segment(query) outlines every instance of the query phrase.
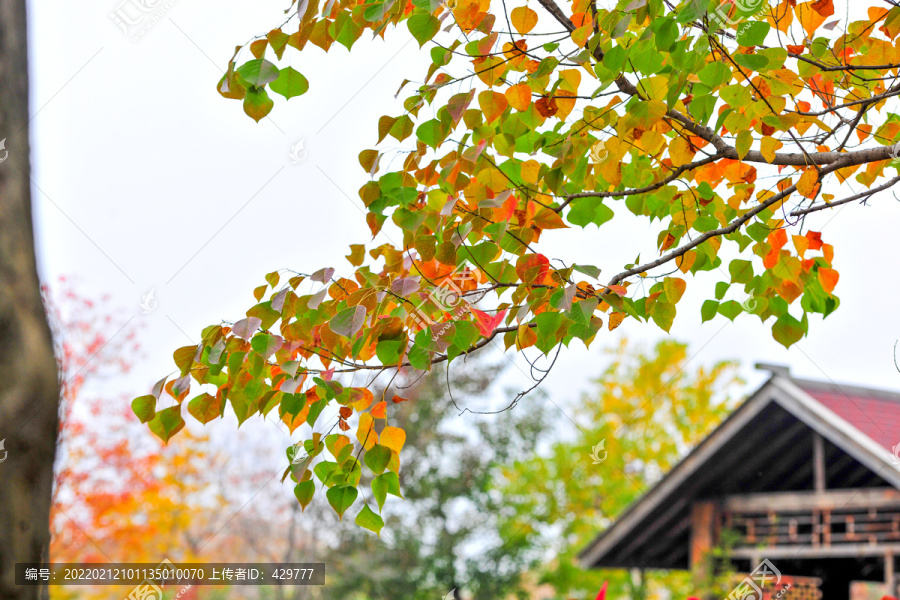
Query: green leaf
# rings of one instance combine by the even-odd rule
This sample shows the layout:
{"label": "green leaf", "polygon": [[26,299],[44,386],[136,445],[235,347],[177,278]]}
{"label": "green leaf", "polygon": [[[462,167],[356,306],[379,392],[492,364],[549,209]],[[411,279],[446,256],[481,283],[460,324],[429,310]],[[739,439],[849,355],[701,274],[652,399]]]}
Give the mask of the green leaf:
{"label": "green leaf", "polygon": [[299,482],[295,487],[294,492],[303,510],[311,501],[315,492],[315,483],[311,480]]}
{"label": "green leaf", "polygon": [[442,123],[438,120],[432,119],[421,124],[416,130],[416,135],[419,140],[432,147],[437,148],[442,143],[444,136]]}
{"label": "green leaf", "polygon": [[700,322],[705,322],[713,319],[718,312],[719,303],[714,300],[705,300],[701,308],[701,313],[702,321]]}
{"label": "green leaf", "polygon": [[382,509],[388,493],[402,498],[399,486],[399,478],[397,474],[391,471],[389,471],[372,479],[371,488],[374,496],[379,506],[379,512]]}
{"label": "green leaf", "polygon": [[749,283],[753,276],[753,269],[751,261],[736,259],[729,264],[729,271],[731,275],[731,279],[732,283]]}
{"label": "green leaf", "polygon": [[329,503],[338,515],[341,520],[344,513],[353,503],[357,497],[359,491],[354,487],[346,485],[336,486],[327,490],[326,495]]}
{"label": "green leaf", "polygon": [[188,404],[188,412],[201,423],[205,424],[219,417],[221,412],[219,400],[214,396],[207,393],[203,393],[190,400]]}
{"label": "green leaf", "polygon": [[380,531],[384,525],[383,519],[376,513],[369,508],[368,505],[364,505],[362,510],[355,519],[355,523],[359,526],[374,532],[380,536]]}
{"label": "green leaf", "polygon": [[735,300],[728,300],[728,301],[721,303],[718,308],[718,312],[727,318],[732,321],[743,311],[743,307]]}
{"label": "green leaf", "polygon": [[716,61],[707,64],[698,74],[700,81],[711,88],[715,88],[730,81],[732,74],[731,70],[723,63]]}
{"label": "green leaf", "polygon": [[427,41],[431,40],[438,31],[440,27],[440,21],[431,14],[418,13],[413,15],[406,21],[410,32],[419,43],[421,48]]}
{"label": "green leaf", "polygon": [[383,365],[394,365],[399,361],[401,352],[405,345],[405,340],[381,340],[376,347],[376,355]]}
{"label": "green leaf", "polygon": [[259,88],[253,87],[248,89],[243,101],[243,109],[246,114],[258,122],[268,114],[272,110],[274,103],[269,97],[264,88]]}
{"label": "green leaf", "polygon": [[152,432],[165,442],[166,442],[184,427],[185,423],[181,415],[181,405],[176,405],[157,412],[153,419],[149,421],[148,426]]}
{"label": "green leaf", "polygon": [[289,100],[294,97],[299,96],[307,92],[309,88],[309,83],[303,74],[289,66],[282,69],[281,70],[277,79],[271,83],[270,88],[275,92],[283,96]]}
{"label": "green leaf", "polygon": [[772,328],[773,338],[778,342],[787,348],[800,340],[806,331],[806,329],[803,324],[788,313],[784,313],[777,319]]}
{"label": "green leaf", "polygon": [[668,333],[673,323],[676,312],[675,305],[659,300],[653,305],[651,317],[654,322],[662,329]]}
{"label": "green leaf", "polygon": [[146,423],[152,419],[153,419],[156,413],[155,408],[157,398],[152,395],[146,395],[134,399],[131,404],[133,412],[139,419],[141,423]]}
{"label": "green leaf", "polygon": [[614,217],[614,211],[594,198],[579,198],[570,203],[570,209],[566,217],[569,222],[580,227],[585,227],[592,222],[599,227]]}
{"label": "green leaf", "polygon": [[589,265],[578,265],[574,265],[574,270],[580,272],[589,276],[596,279],[600,276],[601,269],[595,266]]}
{"label": "green leaf", "polygon": [[254,336],[251,341],[251,347],[266,360],[279,349],[280,349],[284,342],[282,338],[266,333],[261,333]]}
{"label": "green leaf", "polygon": [[305,394],[298,394],[284,394],[281,399],[279,410],[279,417],[283,417],[285,414],[289,414],[295,417],[302,411],[306,404],[306,398]]}
{"label": "green leaf", "polygon": [[309,412],[307,416],[307,423],[312,427],[315,423],[318,417],[328,403],[328,399],[322,399],[310,405]]}
{"label": "green leaf", "polygon": [[279,69],[272,63],[264,59],[254,59],[241,66],[237,71],[240,76],[248,83],[252,86],[259,87],[276,80],[279,76]]}
{"label": "green leaf", "polygon": [[371,470],[377,474],[382,474],[390,461],[392,453],[388,447],[377,444],[370,449],[366,451],[364,457],[364,462]]}
{"label": "green leaf", "polygon": [[763,44],[767,35],[770,30],[770,26],[767,22],[755,21],[742,23],[739,27],[737,33],[737,41],[740,46],[758,46]]}
{"label": "green leaf", "polygon": [[753,54],[734,54],[733,56],[734,62],[744,68],[759,72],[766,68],[769,62],[768,58],[764,56]]}

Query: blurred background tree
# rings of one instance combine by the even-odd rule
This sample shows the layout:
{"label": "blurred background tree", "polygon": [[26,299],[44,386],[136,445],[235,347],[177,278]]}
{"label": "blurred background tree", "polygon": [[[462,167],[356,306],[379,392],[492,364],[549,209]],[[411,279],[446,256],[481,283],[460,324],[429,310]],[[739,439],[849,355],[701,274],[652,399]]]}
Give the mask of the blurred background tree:
{"label": "blurred background tree", "polygon": [[[408,433],[401,479],[405,501],[385,504],[386,524],[380,539],[351,524],[341,527],[338,541],[323,557],[328,569],[327,585],[321,589],[321,598],[332,600],[358,600],[380,598],[403,600],[432,600],[443,598],[503,598],[521,589],[521,575],[533,558],[524,544],[508,544],[498,536],[498,519],[506,500],[493,483],[503,465],[533,454],[545,422],[543,411],[526,399],[513,409],[494,415],[461,414],[451,398],[444,372],[438,369],[405,393],[411,400],[401,404],[396,418]],[[470,362],[464,367],[453,366],[452,397],[470,402],[485,394],[500,369],[497,365]]]}

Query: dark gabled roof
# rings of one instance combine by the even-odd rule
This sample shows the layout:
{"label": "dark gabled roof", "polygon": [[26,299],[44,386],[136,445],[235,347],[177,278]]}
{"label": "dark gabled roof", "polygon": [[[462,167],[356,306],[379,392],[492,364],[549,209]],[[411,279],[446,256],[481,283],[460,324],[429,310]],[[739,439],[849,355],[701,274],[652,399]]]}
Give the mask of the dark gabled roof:
{"label": "dark gabled roof", "polygon": [[785,368],[763,366],[774,374],[647,493],[636,501],[605,531],[596,537],[578,556],[585,567],[685,569],[689,568],[690,512],[694,500],[715,498],[731,494],[813,489],[812,446],[815,432],[825,440],[827,487],[833,489],[857,487],[900,487],[900,469],[891,452],[891,446],[900,443],[900,394],[867,388],[791,378]]}

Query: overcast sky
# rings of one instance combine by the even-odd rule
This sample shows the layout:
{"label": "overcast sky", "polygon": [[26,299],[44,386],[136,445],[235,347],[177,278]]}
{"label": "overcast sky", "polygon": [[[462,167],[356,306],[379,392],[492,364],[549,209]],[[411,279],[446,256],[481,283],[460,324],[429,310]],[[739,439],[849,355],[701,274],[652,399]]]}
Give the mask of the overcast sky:
{"label": "overcast sky", "polygon": [[[287,267],[306,273],[328,265],[348,271],[347,245],[370,240],[357,191],[366,178],[356,159],[360,151],[374,146],[379,115],[401,115],[403,96],[393,97],[403,78],[421,79],[428,61],[404,27],[375,42],[360,40],[352,55],[336,43],[328,55],[311,44],[301,55],[290,49],[285,55],[310,81],[310,93],[287,102],[277,96],[272,117],[257,124],[244,115],[239,102],[221,98],[214,88],[236,45],[282,22],[287,1],[173,0],[160,2],[151,28],[134,41],[109,16],[119,10],[134,12],[133,0],[103,0],[88,4],[53,1],[31,4],[32,157],[37,236],[42,278],[52,283],[59,275],[73,276],[86,296],[112,295],[112,304],[126,312],[120,327],[144,325],[141,335],[145,354],[129,376],[115,385],[132,396],[146,394],[153,382],[172,370],[172,350],[198,340],[201,328],[216,321],[241,319],[265,273]],[[900,389],[900,375],[893,366],[892,348],[900,333],[896,301],[900,280],[895,262],[900,202],[882,192],[863,207],[854,204],[810,216],[808,225],[836,247],[834,265],[840,272],[840,309],[826,320],[812,316],[810,335],[788,351],[772,340],[770,325],[744,314],[733,324],[722,317],[700,325],[700,303],[713,295],[714,276],[692,278],[670,336],[690,343],[693,365],[724,359],[740,359],[751,386],[764,378],[751,367],[757,361],[784,363],[804,377]],[[657,230],[630,216],[618,202],[614,208],[624,219],[598,229],[545,232],[542,242],[547,256],[601,266],[608,276],[641,253],[652,258]],[[650,343],[667,335],[653,325],[628,320],[615,333],[602,332],[589,352],[577,341],[563,352],[543,391],[560,404],[576,398],[607,362],[601,351],[625,336]],[[522,388],[530,382],[516,366],[504,374],[504,383]],[[158,305],[155,311],[144,315],[139,302],[152,289]],[[306,158],[297,165],[290,158],[291,148],[302,140]],[[839,198],[860,189],[829,190]]]}

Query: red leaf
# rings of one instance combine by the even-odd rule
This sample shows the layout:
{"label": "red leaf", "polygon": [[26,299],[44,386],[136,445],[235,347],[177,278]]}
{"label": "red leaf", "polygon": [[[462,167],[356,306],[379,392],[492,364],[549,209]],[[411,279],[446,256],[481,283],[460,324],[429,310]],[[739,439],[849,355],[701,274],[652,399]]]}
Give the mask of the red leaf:
{"label": "red leaf", "polygon": [[476,318],[476,324],[481,334],[486,337],[491,335],[505,316],[507,312],[506,308],[493,316],[471,307],[470,310]]}
{"label": "red leaf", "polygon": [[608,286],[608,289],[612,291],[621,296],[625,296],[627,293],[627,289],[621,285],[616,284],[614,285]]}
{"label": "red leaf", "polygon": [[596,600],[605,600],[608,583],[609,582],[604,582],[604,583],[598,593]]}
{"label": "red leaf", "polygon": [[399,404],[399,403],[407,401],[409,399],[394,395],[392,398],[392,402],[395,404]]}

